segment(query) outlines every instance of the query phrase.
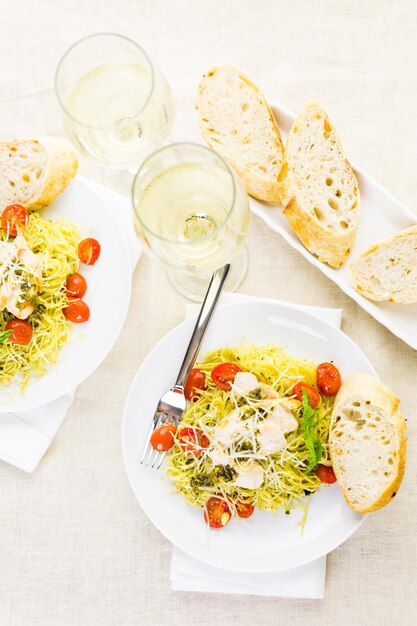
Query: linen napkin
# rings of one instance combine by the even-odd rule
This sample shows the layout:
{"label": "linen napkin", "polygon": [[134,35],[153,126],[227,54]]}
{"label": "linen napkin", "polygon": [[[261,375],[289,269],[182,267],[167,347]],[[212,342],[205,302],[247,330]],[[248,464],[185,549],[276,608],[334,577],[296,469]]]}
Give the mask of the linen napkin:
{"label": "linen napkin", "polygon": [[[326,566],[326,556],[300,567],[278,572],[258,573],[242,573],[225,570],[208,565],[186,554],[174,546],[172,553],[170,577],[171,581],[171,588],[176,591],[210,592],[249,595],[318,599],[322,599],[324,595]],[[306,310],[338,327],[341,325],[342,309],[337,309],[291,304],[299,309]],[[238,301],[251,301],[253,297],[240,294],[224,293],[220,303]],[[186,304],[186,317],[194,314],[198,309],[198,305]],[[257,297],[256,300],[279,302],[281,301]]]}
{"label": "linen napkin", "polygon": [[[74,400],[76,389],[67,394],[45,405],[30,410],[11,413],[0,414],[0,459],[30,473],[35,469],[47,450]],[[140,244],[134,232],[131,208],[129,199],[95,182],[82,177],[78,177],[95,191],[107,205],[118,222],[127,242],[131,259],[132,273],[135,267],[141,252]]]}

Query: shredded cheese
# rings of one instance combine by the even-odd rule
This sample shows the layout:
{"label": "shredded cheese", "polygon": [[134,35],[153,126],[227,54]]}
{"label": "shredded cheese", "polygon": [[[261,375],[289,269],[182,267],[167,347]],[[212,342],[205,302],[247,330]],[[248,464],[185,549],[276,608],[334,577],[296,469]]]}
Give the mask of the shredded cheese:
{"label": "shredded cheese", "polygon": [[69,274],[74,273],[78,267],[77,247],[81,237],[77,226],[66,220],[44,220],[38,212],[30,213],[28,224],[24,232],[20,231],[15,239],[9,237],[8,233],[0,230],[0,331],[4,330],[7,322],[16,317],[27,318],[33,329],[32,339],[28,345],[19,345],[7,340],[0,344],[0,383],[7,385],[17,377],[24,388],[27,384],[31,374],[42,375],[50,365],[56,361],[58,352],[69,336],[71,325],[66,319],[62,310],[68,303],[65,288],[65,282]]}
{"label": "shredded cheese", "polygon": [[[207,389],[202,392],[198,401],[190,405],[185,412],[177,432],[183,427],[193,427],[202,429],[211,443],[201,456],[194,457],[187,454],[176,441],[169,456],[167,473],[177,491],[191,504],[202,507],[212,495],[220,494],[232,503],[242,500],[249,501],[261,510],[279,510],[290,511],[293,506],[306,506],[306,494],[315,492],[320,484],[317,474],[308,471],[309,455],[300,427],[285,435],[285,446],[274,454],[265,454],[259,442],[260,429],[266,420],[272,420],[274,411],[282,402],[283,396],[290,397],[295,383],[301,380],[314,384],[317,364],[287,355],[283,349],[273,345],[261,346],[243,344],[233,348],[222,348],[209,354],[195,366],[206,374]],[[262,389],[261,397],[256,397],[250,392],[242,396],[235,392],[223,391],[211,380],[210,373],[214,366],[227,361],[238,363],[245,371],[253,373],[257,378]],[[216,474],[216,467],[222,467],[216,460],[216,454],[221,450],[232,469],[239,473],[239,468],[254,462],[261,467],[263,472],[263,482],[257,489],[248,489],[236,485],[236,479],[227,481],[221,474]],[[318,411],[320,420],[317,431],[323,445],[323,463],[328,462],[328,432],[333,399],[324,397]],[[227,446],[221,445],[216,437],[216,428],[234,411],[239,411],[239,429],[232,429]],[[300,423],[301,408],[297,402],[290,414]],[[277,397],[266,397],[262,385],[269,385]],[[199,487],[195,477],[208,477],[203,486]]]}

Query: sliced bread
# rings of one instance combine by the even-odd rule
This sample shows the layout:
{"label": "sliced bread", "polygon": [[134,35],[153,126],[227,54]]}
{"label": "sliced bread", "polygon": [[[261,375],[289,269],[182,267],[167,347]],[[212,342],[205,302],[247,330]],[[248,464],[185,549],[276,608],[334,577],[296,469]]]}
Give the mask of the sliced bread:
{"label": "sliced bread", "polygon": [[360,256],[350,267],[353,283],[356,290],[364,296],[374,301],[388,301],[406,304],[417,302],[417,224],[396,234],[371,247]]}
{"label": "sliced bread", "polygon": [[0,212],[7,206],[14,203],[22,204],[29,209],[38,208],[51,203],[66,187],[75,175],[78,167],[78,157],[76,152],[69,142],[65,139],[53,137],[44,137],[36,139],[13,139],[0,141]]}
{"label": "sliced bread", "polygon": [[329,438],[330,456],[339,485],[349,506],[360,513],[375,511],[389,503],[399,489],[404,473],[406,457],[406,422],[399,408],[399,401],[392,391],[378,380],[366,373],[357,372],[350,375],[345,379],[336,397],[331,419]]}
{"label": "sliced bread", "polygon": [[321,260],[334,267],[338,267],[343,264],[352,247],[359,218],[359,187],[355,176],[343,152],[341,143],[324,110],[319,103],[312,101],[307,104],[296,118],[288,137],[285,149],[283,166],[279,177],[281,198],[285,208],[284,212],[291,226],[307,249]]}
{"label": "sliced bread", "polygon": [[204,75],[198,88],[197,107],[201,132],[208,145],[222,155],[239,175],[248,193],[258,199],[275,204],[280,204],[278,177],[282,164],[283,148],[279,127],[265,98],[259,89],[242,70],[231,65],[223,65],[215,67]]}

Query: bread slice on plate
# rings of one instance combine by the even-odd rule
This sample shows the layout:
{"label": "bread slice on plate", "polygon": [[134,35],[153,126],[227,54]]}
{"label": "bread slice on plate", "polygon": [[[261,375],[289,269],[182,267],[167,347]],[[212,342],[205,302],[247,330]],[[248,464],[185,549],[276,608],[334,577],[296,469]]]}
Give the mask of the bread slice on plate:
{"label": "bread slice on plate", "polygon": [[14,139],[0,141],[0,211],[10,204],[18,203],[29,209],[34,209],[51,203],[64,190],[75,175],[78,167],[78,155],[67,139],[53,137]]}
{"label": "bread slice on plate", "polygon": [[280,204],[278,177],[281,168],[283,156],[283,147],[279,127],[263,94],[244,72],[232,65],[221,65],[213,68],[204,75],[199,85],[196,106],[198,113],[201,132],[208,145],[223,156],[238,174],[249,194],[260,200],[275,204]]}
{"label": "bread slice on plate", "polygon": [[318,102],[311,101],[304,107],[295,120],[288,137],[285,149],[283,166],[279,177],[281,198],[285,208],[284,212],[291,226],[307,249],[321,260],[333,267],[338,267],[343,264],[352,247],[359,218],[359,187],[351,167],[344,155],[341,143],[325,111]]}
{"label": "bread slice on plate", "polygon": [[396,234],[371,247],[366,251],[349,267],[355,289],[365,297],[375,301],[388,301],[405,304],[417,303],[417,224]]}
{"label": "bread slice on plate", "polygon": [[339,485],[349,506],[360,513],[375,511],[389,503],[399,489],[404,473],[406,457],[406,422],[399,408],[399,401],[392,391],[377,379],[366,373],[357,372],[350,375],[344,380],[336,397],[331,419],[329,438],[330,456]]}

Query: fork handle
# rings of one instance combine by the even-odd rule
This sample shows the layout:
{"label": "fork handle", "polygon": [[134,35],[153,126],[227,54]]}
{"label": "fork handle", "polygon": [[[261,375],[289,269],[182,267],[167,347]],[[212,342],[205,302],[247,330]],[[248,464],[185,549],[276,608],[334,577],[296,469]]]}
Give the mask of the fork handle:
{"label": "fork handle", "polygon": [[175,386],[184,388],[191,370],[195,363],[201,344],[210,321],[214,312],[226,280],[230,270],[230,264],[226,264],[214,272],[212,277],[199,314],[196,324],[183,360]]}

